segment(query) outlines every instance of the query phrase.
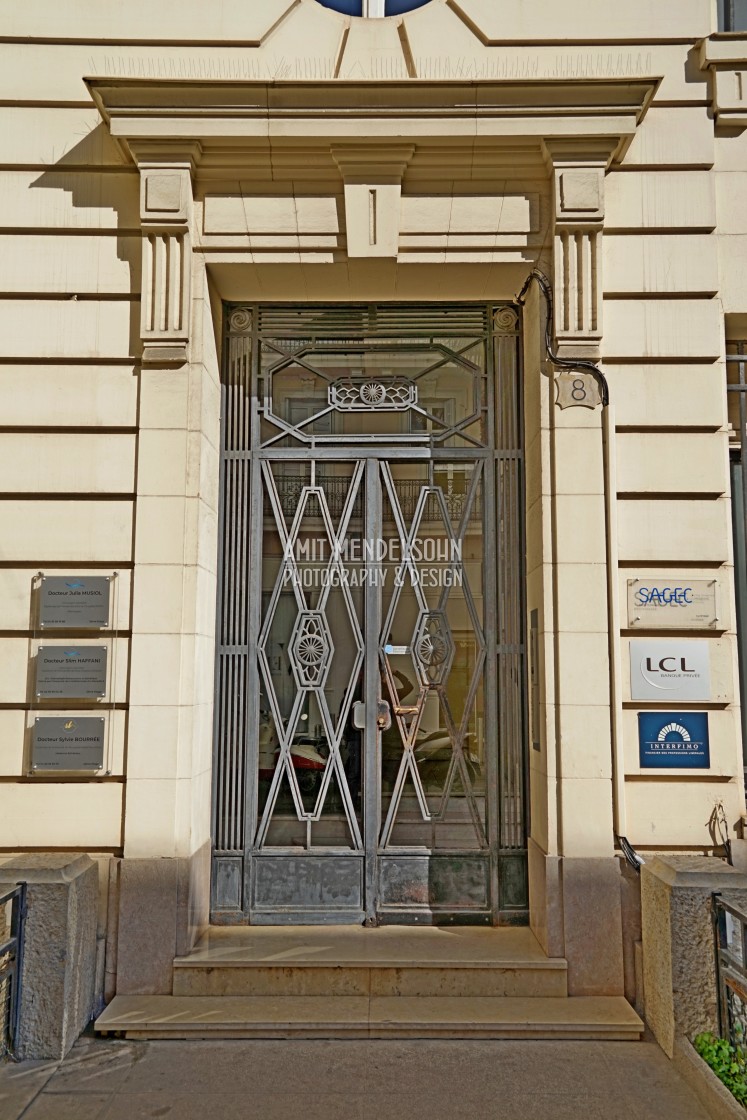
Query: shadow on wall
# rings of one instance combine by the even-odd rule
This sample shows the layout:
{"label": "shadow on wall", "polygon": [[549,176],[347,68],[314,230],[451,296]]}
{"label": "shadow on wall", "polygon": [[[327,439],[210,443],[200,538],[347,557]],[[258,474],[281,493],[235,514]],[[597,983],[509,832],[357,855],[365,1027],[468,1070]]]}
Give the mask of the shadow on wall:
{"label": "shadow on wall", "polygon": [[[129,355],[136,362],[141,354],[140,329],[140,300],[142,245],[139,206],[139,175],[136,167],[128,163],[102,121],[28,186],[30,190],[64,191],[69,194],[73,209],[65,212],[64,223],[60,224],[54,204],[39,203],[36,208],[41,217],[39,229],[59,235],[90,233],[93,237],[115,237],[117,258],[129,267],[129,286],[121,285],[121,290],[99,291],[98,257],[93,263],[91,274],[94,281],[89,289],[64,293],[71,299],[128,299],[130,304]],[[54,212],[57,221],[46,220]]]}

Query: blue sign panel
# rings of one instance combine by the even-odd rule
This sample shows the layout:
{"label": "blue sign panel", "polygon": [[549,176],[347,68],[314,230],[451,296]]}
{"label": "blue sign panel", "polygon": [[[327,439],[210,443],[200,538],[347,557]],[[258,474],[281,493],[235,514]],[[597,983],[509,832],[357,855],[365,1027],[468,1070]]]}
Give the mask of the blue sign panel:
{"label": "blue sign panel", "polygon": [[641,768],[681,768],[710,769],[708,714],[704,712],[669,712],[643,712],[638,714],[639,738],[639,760]]}

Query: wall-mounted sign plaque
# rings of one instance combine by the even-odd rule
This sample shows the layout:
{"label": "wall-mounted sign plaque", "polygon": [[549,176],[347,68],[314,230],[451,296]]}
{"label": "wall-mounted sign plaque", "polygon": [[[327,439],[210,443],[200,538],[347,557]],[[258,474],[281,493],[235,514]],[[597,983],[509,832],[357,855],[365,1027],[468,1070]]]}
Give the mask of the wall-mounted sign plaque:
{"label": "wall-mounted sign plaque", "polygon": [[642,768],[687,768],[710,769],[708,712],[668,712],[646,712],[638,714],[639,740],[639,763]]}
{"label": "wall-mounted sign plaque", "polygon": [[66,771],[103,769],[105,722],[103,717],[87,717],[79,718],[73,717],[39,717],[35,719],[32,737],[32,769],[37,770],[53,770]]}
{"label": "wall-mounted sign plaque", "polygon": [[718,629],[717,580],[672,579],[640,579],[628,581],[628,624],[629,628],[676,629]]}
{"label": "wall-mounted sign plaque", "polygon": [[107,648],[102,646],[69,645],[39,647],[37,655],[36,692],[37,698],[48,699],[64,698],[99,699],[107,694]]}
{"label": "wall-mounted sign plaque", "polygon": [[39,627],[45,629],[62,628],[88,629],[101,629],[109,626],[111,577],[55,577],[43,576],[40,584]]}
{"label": "wall-mounted sign plaque", "polygon": [[670,640],[631,640],[630,646],[631,699],[655,701],[666,703],[672,700],[689,701],[703,701],[711,699],[709,644],[707,640]]}

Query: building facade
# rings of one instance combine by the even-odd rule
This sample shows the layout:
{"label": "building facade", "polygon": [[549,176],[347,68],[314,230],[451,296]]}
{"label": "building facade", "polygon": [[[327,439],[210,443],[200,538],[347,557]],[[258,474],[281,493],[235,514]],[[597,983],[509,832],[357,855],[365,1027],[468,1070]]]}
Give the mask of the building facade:
{"label": "building facade", "polygon": [[113,5],[43,2],[2,15],[0,389],[3,496],[0,580],[0,842],[3,852],[89,852],[100,864],[99,988],[102,995],[171,992],[172,965],[210,924],[438,923],[529,924],[547,956],[566,958],[571,994],[635,995],[636,878],[624,853],[737,851],[745,814],[738,630],[745,573],[742,437],[747,427],[747,129],[745,13],[704,0],[586,6],[506,0],[433,0],[387,7],[317,0]]}

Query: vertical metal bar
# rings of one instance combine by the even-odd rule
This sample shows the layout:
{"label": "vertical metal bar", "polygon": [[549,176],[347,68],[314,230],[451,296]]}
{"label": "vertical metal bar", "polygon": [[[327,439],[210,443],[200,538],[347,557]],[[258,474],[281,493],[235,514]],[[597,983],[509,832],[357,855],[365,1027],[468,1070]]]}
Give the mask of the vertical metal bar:
{"label": "vertical metal bar", "polygon": [[11,937],[16,939],[14,976],[13,981],[13,992],[9,1027],[11,1051],[15,1052],[19,1035],[22,985],[23,981],[25,926],[27,911],[27,885],[24,881],[17,885],[17,892],[11,918]]}
{"label": "vertical metal bar", "polygon": [[[500,881],[499,848],[500,810],[498,805],[501,740],[498,732],[499,702],[499,688],[497,650],[497,580],[500,560],[497,549],[500,526],[496,508],[496,459],[492,454],[484,466],[482,483],[483,551],[483,583],[484,613],[481,621],[486,639],[486,663],[484,673],[484,714],[483,733],[485,737],[486,781],[486,826],[490,857],[490,903],[493,923],[497,925],[500,906]],[[490,447],[494,448],[503,430],[501,372],[495,359],[495,349],[493,339],[493,308],[489,308],[487,317],[489,329],[484,341],[487,382],[488,434]]]}
{"label": "vertical metal bar", "polygon": [[[379,646],[382,606],[381,590],[376,579],[367,582],[364,599],[364,646],[365,650],[364,675],[365,728],[363,736],[363,766],[364,788],[363,792],[365,871],[365,925],[377,925],[378,849],[381,814],[381,738],[377,724],[378,702],[381,692],[378,650]],[[366,462],[365,486],[364,531],[366,540],[376,540],[381,533],[382,519],[382,499],[379,475],[379,463],[373,458]]]}
{"label": "vertical metal bar", "polygon": [[[244,908],[246,913],[250,907],[253,868],[252,855],[257,827],[258,795],[260,678],[257,654],[262,612],[262,564],[264,531],[262,477],[261,464],[253,461],[250,474],[251,493],[248,526],[250,563],[245,578],[252,581],[248,604],[247,662],[245,667],[246,709],[245,733],[243,738],[245,827],[244,832]],[[258,313],[254,307],[253,324],[250,391],[248,405],[251,411],[249,443],[252,451],[260,445],[259,381],[261,355],[260,351]]]}

